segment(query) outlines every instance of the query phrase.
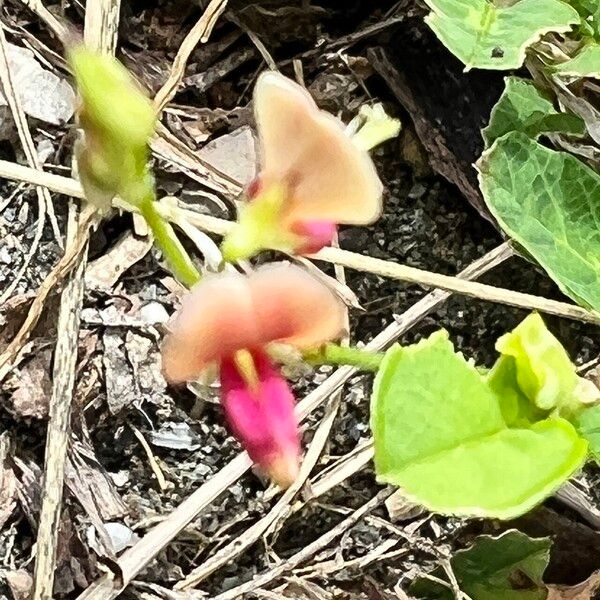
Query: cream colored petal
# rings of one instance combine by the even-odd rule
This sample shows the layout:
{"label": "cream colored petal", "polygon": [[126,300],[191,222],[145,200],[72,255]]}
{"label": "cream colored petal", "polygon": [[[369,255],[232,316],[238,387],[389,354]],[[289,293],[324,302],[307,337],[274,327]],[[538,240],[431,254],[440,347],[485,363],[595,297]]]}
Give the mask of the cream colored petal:
{"label": "cream colored petal", "polygon": [[259,333],[254,315],[248,279],[241,274],[211,275],[194,287],[186,297],[172,324],[170,332],[165,339],[162,354],[163,368],[166,379],[172,382],[181,382],[195,379],[211,363],[233,353],[240,348],[251,347],[259,343]]}
{"label": "cream colored petal", "polygon": [[343,304],[335,294],[323,283],[299,267],[285,263],[280,263],[266,266],[256,271],[250,279],[250,284],[256,318],[264,343],[277,341],[290,344],[299,348],[306,348],[318,345],[334,339],[341,335],[345,326],[345,309]]}
{"label": "cream colored petal", "polygon": [[374,221],[381,212],[382,185],[369,155],[355,146],[345,132],[341,122],[318,108],[308,93],[294,82],[275,72],[266,72],[260,76],[255,89],[255,111],[261,144],[262,169],[265,180],[283,179],[293,187],[293,199],[287,215],[290,222],[308,220],[320,220],[352,224],[365,224]]}
{"label": "cream colored petal", "polygon": [[270,177],[282,178],[288,176],[293,167],[305,150],[306,128],[317,108],[312,98],[306,90],[289,79],[273,71],[266,71],[259,76],[254,92],[254,109],[260,141],[261,165],[263,172],[268,172]]}
{"label": "cream colored petal", "polygon": [[249,276],[238,274],[221,274],[206,278],[190,291],[172,323],[171,330],[164,340],[162,355],[164,373],[167,380],[175,383],[196,379],[207,366],[233,354],[240,349],[258,349],[271,342],[280,341],[301,348],[315,346],[338,337],[343,331],[345,310],[343,304],[329,288],[301,268],[284,263],[261,267]]}

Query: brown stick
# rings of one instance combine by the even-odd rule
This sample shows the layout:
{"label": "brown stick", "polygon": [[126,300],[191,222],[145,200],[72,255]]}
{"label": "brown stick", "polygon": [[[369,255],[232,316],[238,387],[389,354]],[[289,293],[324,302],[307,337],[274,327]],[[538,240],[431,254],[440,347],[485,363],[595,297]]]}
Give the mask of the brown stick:
{"label": "brown stick", "polygon": [[[85,283],[84,275],[86,266],[89,228],[84,227],[81,251],[74,255],[80,261],[62,292],[58,324],[58,333],[53,374],[53,388],[46,442],[45,459],[44,492],[36,546],[37,550],[34,577],[33,600],[52,600],[57,548],[63,495],[64,474],[70,428],[71,407],[75,381],[80,319]],[[116,46],[116,34],[118,27],[120,0],[87,0],[84,38],[89,47],[99,52],[114,54]],[[78,226],[77,206],[72,203],[68,231],[69,242],[72,247],[76,242],[76,233],[81,231]]]}

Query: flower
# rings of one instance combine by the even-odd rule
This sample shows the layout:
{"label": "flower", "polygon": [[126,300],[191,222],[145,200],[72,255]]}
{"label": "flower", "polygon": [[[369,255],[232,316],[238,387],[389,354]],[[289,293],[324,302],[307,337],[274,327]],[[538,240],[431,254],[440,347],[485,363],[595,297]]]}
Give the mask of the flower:
{"label": "flower", "polygon": [[282,487],[289,486],[296,477],[299,463],[300,447],[293,395],[288,384],[274,365],[268,354],[268,345],[273,342],[288,344],[300,349],[312,348],[340,336],[344,327],[344,308],[341,302],[325,285],[301,268],[283,263],[261,267],[249,275],[226,273],[207,277],[186,296],[163,346],[163,369],[167,380],[175,383],[196,379],[208,367],[217,364],[220,372],[222,405],[230,428],[252,458]]}
{"label": "flower", "polygon": [[266,71],[259,77],[254,93],[254,108],[259,137],[261,161],[260,173],[246,192],[249,202],[242,210],[236,226],[225,240],[222,248],[225,258],[231,261],[246,258],[265,248],[277,249],[293,253],[311,253],[330,243],[338,224],[369,224],[377,219],[381,211],[382,186],[368,153],[353,143],[339,120],[319,109],[306,90],[287,78],[273,71]]}

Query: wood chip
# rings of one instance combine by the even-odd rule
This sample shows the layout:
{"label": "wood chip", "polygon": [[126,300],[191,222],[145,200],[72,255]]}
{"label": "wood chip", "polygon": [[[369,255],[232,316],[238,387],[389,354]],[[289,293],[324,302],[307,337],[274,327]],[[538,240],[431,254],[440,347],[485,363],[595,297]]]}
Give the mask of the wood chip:
{"label": "wood chip", "polygon": [[39,419],[45,419],[48,415],[52,384],[49,376],[51,365],[52,352],[49,348],[34,354],[32,358],[26,362],[22,368],[16,372],[12,373],[6,382],[6,388],[12,391],[10,398],[12,412],[20,417],[27,417]]}
{"label": "wood chip", "polygon": [[406,499],[406,498],[400,489],[386,500],[385,505],[391,520],[393,522],[403,521],[415,518],[426,512],[425,508]]}
{"label": "wood chip", "polygon": [[548,586],[548,593],[547,600],[594,600],[597,591],[600,590],[600,570],[590,576],[586,581],[574,586]]}
{"label": "wood chip", "polygon": [[12,593],[14,600],[27,600],[29,599],[33,583],[33,580],[30,574],[24,569],[20,569],[3,572],[3,575]]}
{"label": "wood chip", "polygon": [[16,507],[17,485],[17,480],[12,469],[8,464],[10,440],[7,433],[0,435],[0,532],[4,525],[12,515]]}
{"label": "wood chip", "polygon": [[110,291],[125,272],[145,257],[152,247],[153,241],[151,236],[139,237],[131,232],[126,232],[110,250],[89,264],[86,270],[85,278],[86,288],[105,291]]}

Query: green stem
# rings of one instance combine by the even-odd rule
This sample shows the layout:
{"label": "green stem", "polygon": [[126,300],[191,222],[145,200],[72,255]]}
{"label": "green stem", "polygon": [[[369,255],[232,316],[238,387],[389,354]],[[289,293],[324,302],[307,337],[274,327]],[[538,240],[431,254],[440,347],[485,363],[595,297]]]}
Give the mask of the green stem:
{"label": "green stem", "polygon": [[384,357],[384,353],[373,352],[353,347],[340,346],[336,344],[329,343],[315,349],[310,350],[304,353],[304,359],[311,364],[316,365],[322,364],[343,365],[348,365],[355,366],[367,371],[377,372]]}
{"label": "green stem", "polygon": [[157,212],[153,198],[148,198],[139,204],[142,216],[144,217],[154,236],[155,242],[161,250],[173,273],[178,280],[189,289],[201,279],[201,275],[194,265],[191,259],[176,235],[171,225]]}

